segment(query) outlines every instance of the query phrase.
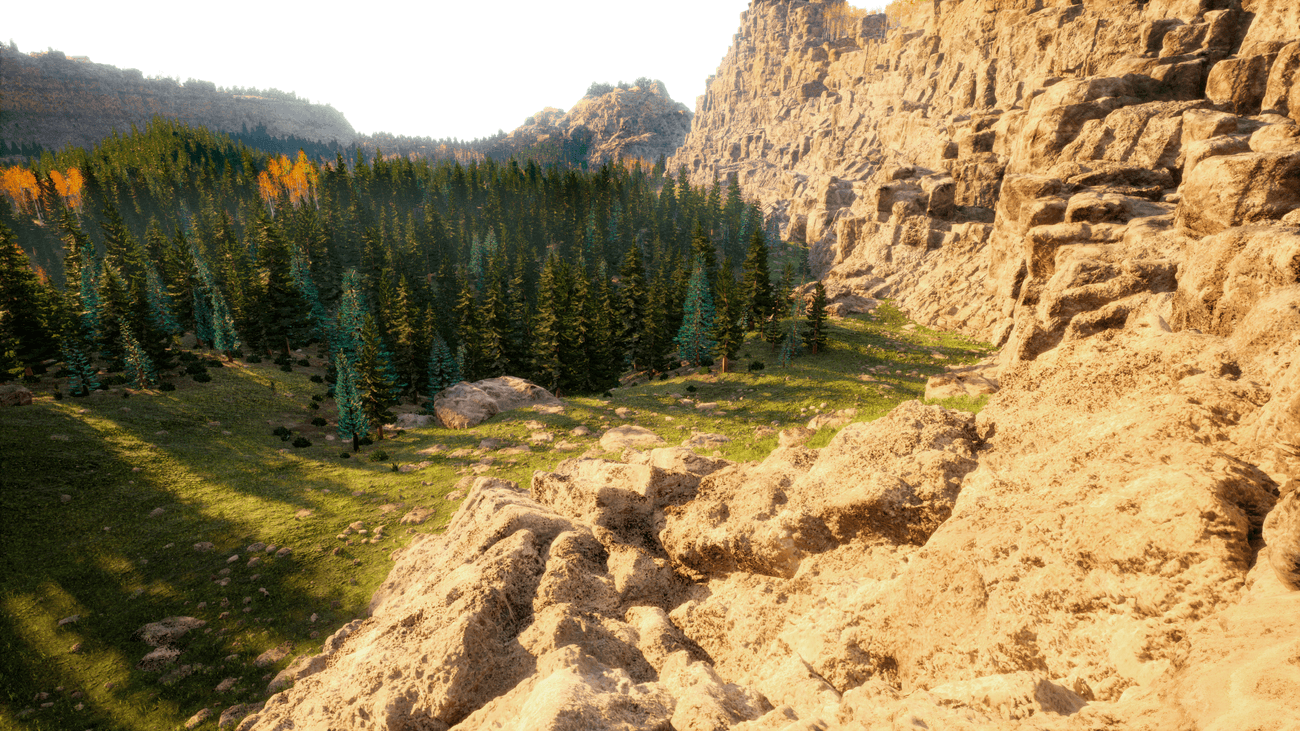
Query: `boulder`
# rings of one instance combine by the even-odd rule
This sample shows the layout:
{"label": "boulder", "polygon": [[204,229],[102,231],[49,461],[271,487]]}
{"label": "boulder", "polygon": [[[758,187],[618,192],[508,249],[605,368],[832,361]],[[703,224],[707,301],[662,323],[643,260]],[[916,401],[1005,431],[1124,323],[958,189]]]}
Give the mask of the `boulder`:
{"label": "boulder", "polygon": [[393,427],[404,429],[424,428],[435,424],[437,417],[423,414],[405,413],[398,416],[394,422]]}
{"label": "boulder", "polygon": [[499,413],[533,405],[558,405],[559,401],[548,390],[522,379],[507,376],[472,383],[462,382],[443,391],[434,400],[434,410],[439,421],[447,428],[464,429],[474,427]]}
{"label": "boulder", "polygon": [[1292,152],[1253,152],[1213,157],[1200,162],[1189,174],[1182,187],[1182,196],[1177,215],[1178,223],[1196,235],[1207,236],[1237,226],[1278,220],[1300,206],[1300,151]]}
{"label": "boulder", "polygon": [[14,384],[5,384],[0,386],[0,407],[7,406],[23,406],[32,404],[33,398],[30,390],[22,386]]}
{"label": "boulder", "polygon": [[611,429],[601,436],[599,444],[601,448],[607,452],[620,452],[625,449],[632,448],[641,448],[666,444],[665,440],[647,428],[633,425],[625,425]]}

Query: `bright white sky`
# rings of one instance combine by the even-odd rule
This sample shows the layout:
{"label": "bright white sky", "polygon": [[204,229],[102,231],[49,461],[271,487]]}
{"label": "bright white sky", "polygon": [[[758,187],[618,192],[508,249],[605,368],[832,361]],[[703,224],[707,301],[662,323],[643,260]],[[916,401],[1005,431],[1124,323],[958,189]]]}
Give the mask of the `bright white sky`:
{"label": "bright white sky", "polygon": [[137,68],[147,76],[203,79],[225,87],[275,88],[336,107],[359,132],[471,139],[513,129],[542,107],[570,108],[594,81],[614,83],[644,76],[663,80],[673,98],[692,108],[729,47],[749,0],[656,0],[649,2],[578,0],[468,2],[369,0],[351,3],[228,0],[212,3],[64,0],[58,3],[12,2],[0,19],[0,42],[15,41],[22,52],[53,49],[123,68]]}

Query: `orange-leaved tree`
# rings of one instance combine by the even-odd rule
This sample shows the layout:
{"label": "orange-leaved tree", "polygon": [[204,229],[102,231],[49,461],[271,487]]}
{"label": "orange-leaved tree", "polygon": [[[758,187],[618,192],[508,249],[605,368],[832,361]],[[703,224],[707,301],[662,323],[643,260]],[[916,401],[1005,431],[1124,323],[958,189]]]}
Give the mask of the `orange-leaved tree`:
{"label": "orange-leaved tree", "polygon": [[34,215],[43,220],[43,216],[40,203],[41,190],[35,175],[29,168],[15,166],[0,171],[0,191],[10,198],[19,210]]}

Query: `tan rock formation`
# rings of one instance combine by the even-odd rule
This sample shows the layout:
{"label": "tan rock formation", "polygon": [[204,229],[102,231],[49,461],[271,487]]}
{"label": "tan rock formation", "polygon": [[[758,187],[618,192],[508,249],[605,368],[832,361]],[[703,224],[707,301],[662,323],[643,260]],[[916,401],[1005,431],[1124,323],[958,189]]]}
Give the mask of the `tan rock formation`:
{"label": "tan rock formation", "polygon": [[472,383],[462,382],[438,394],[434,401],[434,411],[442,425],[454,429],[466,429],[477,425],[497,414],[527,406],[552,406],[560,404],[557,398],[544,388],[520,378],[506,376]]}

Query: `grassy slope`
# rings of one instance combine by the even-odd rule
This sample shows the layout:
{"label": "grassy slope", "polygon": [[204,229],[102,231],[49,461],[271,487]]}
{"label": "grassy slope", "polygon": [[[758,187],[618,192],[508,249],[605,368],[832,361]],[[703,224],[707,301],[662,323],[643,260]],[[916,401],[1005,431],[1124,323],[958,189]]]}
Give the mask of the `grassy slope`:
{"label": "grassy slope", "polygon": [[[421,429],[375,444],[355,459],[340,459],[343,447],[309,424],[317,414],[333,420],[331,407],[310,410],[311,396],[325,388],[308,380],[320,367],[284,373],[270,364],[215,369],[211,385],[177,378],[178,391],[122,397],[121,388],[84,399],[38,398],[34,406],[0,411],[0,474],[3,510],[0,541],[0,729],[173,729],[198,710],[264,700],[267,680],[294,656],[313,652],[337,627],[364,614],[368,599],[389,571],[389,553],[409,542],[411,533],[442,530],[455,510],[458,480],[478,472],[529,484],[532,473],[593,448],[602,429],[624,423],[613,410],[624,405],[637,413],[632,419],[676,444],[696,430],[726,434],[734,439],[721,453],[731,459],[759,459],[777,443],[772,429],[804,424],[815,412],[857,407],[856,421],[874,419],[902,401],[923,395],[925,380],[951,363],[971,362],[987,353],[986,346],[944,333],[902,330],[907,320],[886,305],[875,318],[857,317],[832,323],[830,353],[798,359],[790,369],[776,368],[768,345],[750,342],[737,363],[766,360],[769,368],[755,373],[702,374],[619,389],[613,399],[568,398],[564,414],[508,412],[473,430]],[[203,618],[209,625],[186,636],[181,660],[193,673],[179,679],[134,668],[150,648],[131,635],[148,622],[179,615]],[[513,445],[528,444],[539,421],[555,440],[511,456],[478,449],[479,440],[492,436]],[[387,536],[376,544],[336,537],[348,523],[385,524]],[[257,542],[293,548],[291,556],[277,558],[260,552],[261,564],[249,568],[246,547]],[[283,424],[312,440],[314,446],[296,450],[270,433]],[[293,654],[278,663],[258,668],[253,661],[264,651],[287,644]],[[414,506],[432,508],[433,516],[414,529],[396,521]],[[721,405],[714,414],[703,413],[669,394]],[[880,365],[879,385],[864,384],[858,376]],[[982,402],[954,399],[946,407],[976,409]],[[410,473],[394,473],[391,465],[429,464]],[[810,444],[825,445],[836,430],[823,429]],[[237,678],[232,691],[214,690],[226,678]],[[381,449],[390,457],[381,463],[364,459]],[[579,424],[591,428],[591,437],[570,435]],[[210,553],[193,549],[202,540],[216,545]],[[74,615],[81,620],[59,627],[58,620]]]}

